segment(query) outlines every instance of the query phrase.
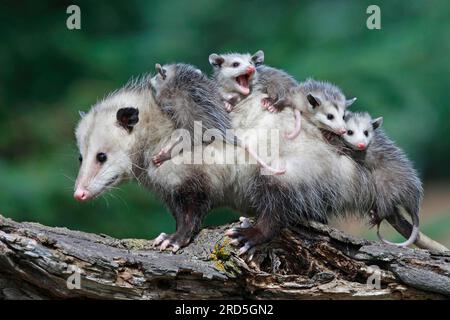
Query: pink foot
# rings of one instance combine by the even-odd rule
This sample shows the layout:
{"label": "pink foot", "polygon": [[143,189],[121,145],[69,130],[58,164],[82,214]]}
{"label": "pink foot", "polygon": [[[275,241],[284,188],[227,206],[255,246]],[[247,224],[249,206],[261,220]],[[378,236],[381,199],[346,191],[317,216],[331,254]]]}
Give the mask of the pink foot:
{"label": "pink foot", "polygon": [[232,112],[234,107],[233,105],[228,102],[225,102],[225,110],[228,112]]}
{"label": "pink foot", "polygon": [[160,167],[163,163],[171,158],[169,153],[167,150],[163,149],[157,154],[158,155],[153,156],[152,161],[156,167]]}
{"label": "pink foot", "polygon": [[271,105],[267,110],[272,113],[278,113],[279,111],[275,106]]}
{"label": "pink foot", "polygon": [[268,98],[264,98],[261,100],[261,104],[263,109],[267,109],[272,106],[272,103],[270,99]]}

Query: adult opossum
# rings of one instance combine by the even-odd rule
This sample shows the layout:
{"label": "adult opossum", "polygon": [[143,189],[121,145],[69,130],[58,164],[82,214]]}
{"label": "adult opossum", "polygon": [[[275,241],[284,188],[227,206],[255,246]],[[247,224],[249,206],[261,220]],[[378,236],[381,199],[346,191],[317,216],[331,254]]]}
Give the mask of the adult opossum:
{"label": "adult opossum", "polygon": [[[255,245],[269,240],[279,232],[281,228],[296,224],[299,220],[310,220],[326,222],[331,215],[342,215],[353,212],[368,212],[373,204],[370,200],[374,193],[371,187],[370,176],[365,168],[355,163],[350,157],[336,153],[335,148],[326,141],[317,127],[307,121],[302,129],[299,138],[280,145],[280,162],[285,163],[286,175],[272,176],[261,175],[256,165],[247,163],[239,164],[224,164],[225,152],[222,143],[212,142],[207,148],[214,149],[211,156],[215,162],[196,164],[180,162],[177,155],[158,168],[153,165],[152,156],[170,141],[171,134],[175,129],[174,123],[156,104],[151,91],[150,76],[131,82],[93,106],[80,121],[75,132],[82,161],[75,187],[74,197],[82,202],[91,199],[126,179],[134,177],[162,198],[176,219],[176,232],[171,235],[161,234],[157,242],[162,250],[170,247],[175,251],[186,245],[200,228],[203,217],[214,207],[229,206],[241,212],[254,212],[259,217],[251,228],[236,228],[231,235],[242,244],[241,253]],[[269,137],[255,136],[253,129],[278,130],[285,127],[294,114],[290,107],[283,110],[275,117],[259,108],[263,94],[255,94],[240,102],[232,114],[234,127],[242,130],[244,134],[268,144]],[[241,157],[246,152],[239,147],[233,151]],[[193,153],[202,153],[201,148],[194,148]],[[281,141],[269,141],[276,144]]]}

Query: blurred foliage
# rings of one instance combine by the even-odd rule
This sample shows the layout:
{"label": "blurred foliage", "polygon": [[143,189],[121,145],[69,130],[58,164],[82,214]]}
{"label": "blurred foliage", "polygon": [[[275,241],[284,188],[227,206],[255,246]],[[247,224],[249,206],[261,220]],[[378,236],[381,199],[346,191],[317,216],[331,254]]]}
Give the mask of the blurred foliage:
{"label": "blurred foliage", "polygon": [[[164,1],[40,1],[8,0],[0,3],[0,199],[0,212],[15,219],[38,221],[45,224],[63,226],[124,237],[153,237],[159,232],[174,229],[174,222],[161,203],[148,192],[133,184],[126,185],[121,190],[88,204],[78,204],[72,198],[73,180],[76,176],[78,163],[73,130],[78,120],[78,110],[86,110],[105,94],[121,85],[131,76],[151,71],[156,62],[190,62],[209,72],[207,57],[210,53],[227,51],[248,52],[264,49],[267,64],[287,70],[299,80],[311,77],[332,81],[339,85],[347,95],[359,97],[354,109],[370,111],[374,116],[384,115],[385,129],[412,157],[424,180],[447,180],[450,176],[450,167],[446,159],[450,157],[449,59],[450,55],[450,3],[446,1],[378,1],[382,16],[382,30],[367,30],[366,25],[366,8],[372,1],[232,1],[228,0]],[[66,28],[66,9],[71,3],[81,6],[82,30],[72,32]],[[224,223],[237,215],[223,208],[206,219],[208,224]]]}

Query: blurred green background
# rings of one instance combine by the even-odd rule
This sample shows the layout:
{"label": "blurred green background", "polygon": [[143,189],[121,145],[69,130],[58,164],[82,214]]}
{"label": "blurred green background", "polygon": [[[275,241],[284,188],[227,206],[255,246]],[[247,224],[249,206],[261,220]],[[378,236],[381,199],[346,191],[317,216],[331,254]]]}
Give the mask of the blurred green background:
{"label": "blurred green background", "polygon": [[[159,200],[135,184],[127,184],[120,190],[87,204],[78,204],[72,197],[74,179],[77,173],[78,158],[73,131],[78,119],[78,110],[86,110],[106,93],[117,88],[133,75],[151,71],[156,62],[190,62],[209,72],[208,55],[213,52],[265,50],[267,64],[287,70],[299,80],[309,77],[332,81],[340,86],[348,96],[358,96],[355,110],[367,110],[375,116],[385,116],[384,129],[413,159],[425,183],[426,196],[422,212],[422,229],[431,236],[450,245],[450,110],[449,106],[450,30],[450,1],[258,1],[203,0],[199,1],[30,1],[8,0],[0,3],[0,213],[20,221],[26,220],[123,237],[154,238],[159,232],[174,230],[174,221]],[[366,9],[372,3],[381,7],[382,30],[368,30],[366,26]],[[372,239],[375,233],[362,223],[347,220],[335,223],[344,230]],[[81,30],[66,29],[66,9],[72,3],[81,7]],[[238,217],[236,213],[221,209],[208,216],[205,224],[222,224]],[[391,232],[392,240],[401,240]]]}

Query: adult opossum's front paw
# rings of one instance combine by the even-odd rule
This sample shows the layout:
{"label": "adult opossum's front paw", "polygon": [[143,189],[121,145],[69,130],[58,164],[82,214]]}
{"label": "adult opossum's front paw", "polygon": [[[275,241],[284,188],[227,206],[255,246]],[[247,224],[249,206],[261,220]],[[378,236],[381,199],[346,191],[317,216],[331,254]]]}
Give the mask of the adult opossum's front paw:
{"label": "adult opossum's front paw", "polygon": [[169,235],[165,233],[161,233],[158,237],[154,239],[153,243],[153,247],[158,247],[159,245],[160,251],[171,249],[171,251],[175,253],[176,252],[181,248],[185,246],[190,242],[190,238],[188,238],[182,237],[176,234],[176,233]]}
{"label": "adult opossum's front paw", "polygon": [[[262,234],[258,228],[249,226],[249,227],[237,227],[230,229],[225,232],[225,235],[233,239],[230,244],[237,246],[241,246],[238,252],[239,256],[245,253],[251,249],[256,245],[260,243],[264,242],[264,238]],[[244,224],[247,226],[249,225],[246,223]]]}

